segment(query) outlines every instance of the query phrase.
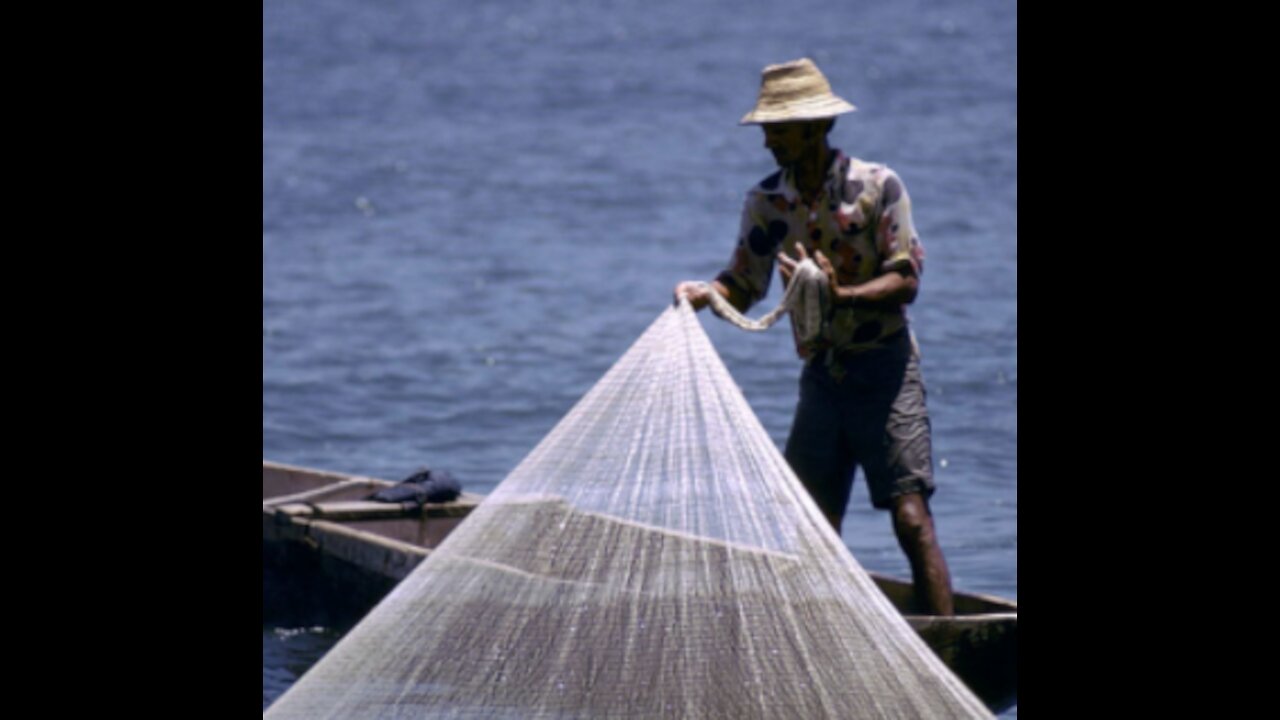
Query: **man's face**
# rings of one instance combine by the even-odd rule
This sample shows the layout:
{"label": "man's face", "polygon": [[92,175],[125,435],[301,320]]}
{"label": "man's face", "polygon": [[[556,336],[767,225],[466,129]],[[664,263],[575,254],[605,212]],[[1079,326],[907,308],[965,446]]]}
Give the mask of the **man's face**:
{"label": "man's face", "polygon": [[825,136],[827,120],[807,121],[768,123],[762,125],[765,137],[764,146],[772,153],[779,167],[793,167],[804,157],[815,156]]}

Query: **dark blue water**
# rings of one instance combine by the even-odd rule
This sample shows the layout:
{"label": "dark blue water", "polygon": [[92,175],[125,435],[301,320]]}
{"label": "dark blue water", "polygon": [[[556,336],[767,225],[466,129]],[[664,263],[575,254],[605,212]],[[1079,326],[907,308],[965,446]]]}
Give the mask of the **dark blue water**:
{"label": "dark blue water", "polygon": [[[326,0],[263,0],[263,458],[397,479],[423,464],[450,469],[475,493],[489,492],[664,309],[677,280],[711,278],[730,258],[744,190],[773,169],[759,130],[735,124],[753,105],[763,64],[811,56],[859,112],[839,120],[832,141],[850,154],[891,164],[906,181],[928,256],[921,295],[912,310],[933,416],[938,525],[957,588],[1017,598],[1017,3],[908,0],[892,3],[564,0],[437,2]],[[759,417],[780,446],[789,430],[799,368],[785,329],[749,336],[705,314],[701,320]],[[904,577],[908,571],[884,515],[871,511],[860,479],[843,534],[862,565]],[[326,633],[264,627],[264,708],[327,646]]]}

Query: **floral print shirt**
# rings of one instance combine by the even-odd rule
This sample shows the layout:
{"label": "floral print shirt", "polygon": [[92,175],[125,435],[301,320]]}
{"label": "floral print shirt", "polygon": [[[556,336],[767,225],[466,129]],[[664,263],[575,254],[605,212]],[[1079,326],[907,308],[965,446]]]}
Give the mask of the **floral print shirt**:
{"label": "floral print shirt", "polygon": [[[865,162],[833,149],[827,176],[818,197],[808,202],[800,196],[790,170],[779,170],[747,192],[738,243],[728,267],[716,278],[729,289],[734,305],[749,308],[767,295],[777,252],[784,250],[795,257],[795,244],[802,244],[811,258],[818,249],[832,262],[840,285],[858,285],[895,270],[921,277],[925,252],[912,223],[909,195],[898,175],[885,165]],[[844,302],[829,308],[821,337],[804,344],[797,339],[797,352],[803,360],[825,355],[830,364],[834,356],[880,347],[908,327],[904,307],[888,309]]]}

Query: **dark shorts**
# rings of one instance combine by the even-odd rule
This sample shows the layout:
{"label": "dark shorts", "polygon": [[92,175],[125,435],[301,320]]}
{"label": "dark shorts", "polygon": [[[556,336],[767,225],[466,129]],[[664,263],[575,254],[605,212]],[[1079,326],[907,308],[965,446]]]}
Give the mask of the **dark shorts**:
{"label": "dark shorts", "polygon": [[856,467],[862,467],[874,508],[889,509],[894,496],[918,492],[928,499],[935,489],[932,473],[930,423],[926,407],[924,383],[910,337],[905,331],[891,346],[854,355],[842,363],[846,372],[840,383],[833,379],[819,357],[807,364],[800,380],[800,398],[786,450],[786,459],[820,507],[830,515],[842,518],[847,507]]}

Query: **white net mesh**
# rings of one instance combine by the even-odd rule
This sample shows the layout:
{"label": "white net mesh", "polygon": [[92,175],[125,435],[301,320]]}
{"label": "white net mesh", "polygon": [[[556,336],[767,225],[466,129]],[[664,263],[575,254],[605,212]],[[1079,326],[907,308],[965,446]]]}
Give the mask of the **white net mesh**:
{"label": "white net mesh", "polygon": [[264,714],[270,718],[661,718],[990,717],[986,709],[917,637],[840,542],[761,426],[686,303],[666,311],[549,434],[448,539]]}

